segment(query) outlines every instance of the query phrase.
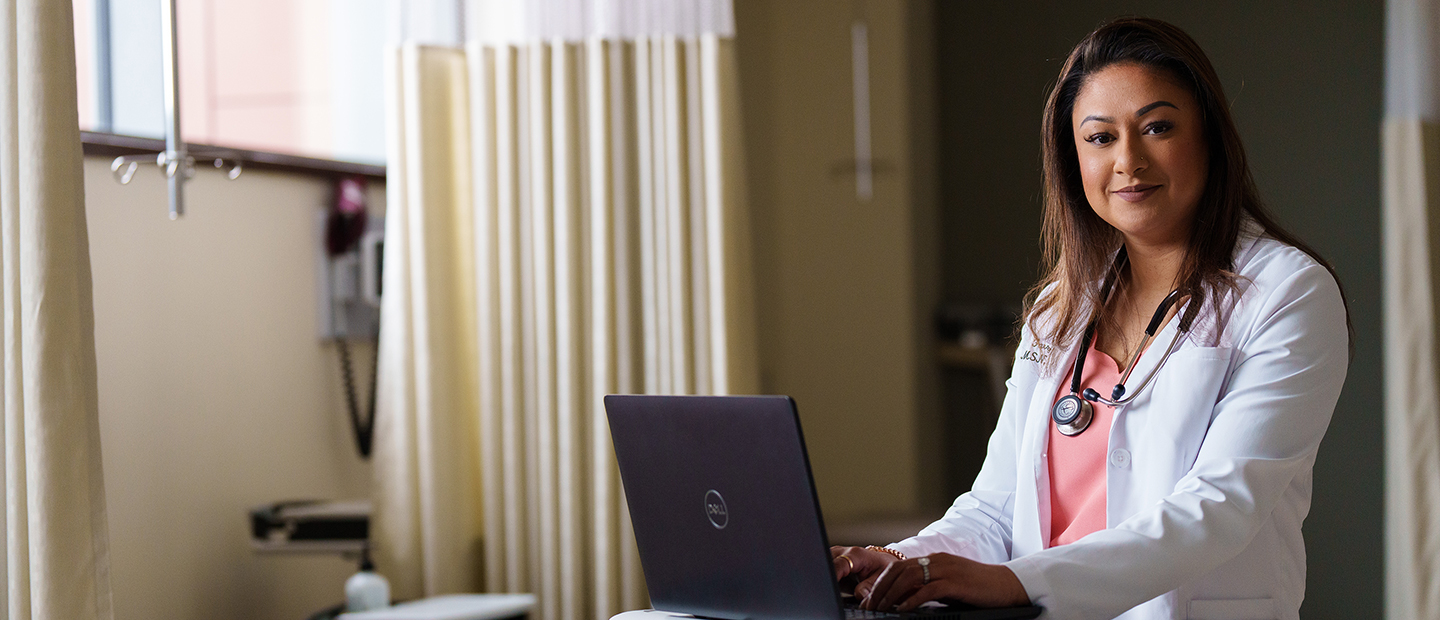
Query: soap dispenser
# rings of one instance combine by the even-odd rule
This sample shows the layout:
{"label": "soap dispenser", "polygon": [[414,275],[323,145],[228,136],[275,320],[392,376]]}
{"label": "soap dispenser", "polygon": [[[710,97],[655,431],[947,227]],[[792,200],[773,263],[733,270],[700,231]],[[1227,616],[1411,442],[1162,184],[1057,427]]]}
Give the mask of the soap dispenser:
{"label": "soap dispenser", "polygon": [[368,545],[361,552],[360,570],[346,581],[345,588],[347,611],[354,612],[384,608],[390,606],[390,590],[388,582],[384,577],[376,573],[369,554]]}

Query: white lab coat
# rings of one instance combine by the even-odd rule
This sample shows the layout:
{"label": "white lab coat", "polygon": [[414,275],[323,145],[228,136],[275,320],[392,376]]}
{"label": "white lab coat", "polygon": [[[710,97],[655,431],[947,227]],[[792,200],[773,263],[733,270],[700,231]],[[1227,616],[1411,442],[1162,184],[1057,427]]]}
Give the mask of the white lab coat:
{"label": "white lab coat", "polygon": [[[941,520],[892,547],[912,557],[943,552],[1010,567],[1048,619],[1296,620],[1305,589],[1306,561],[1301,525],[1310,508],[1313,464],[1349,366],[1345,310],[1337,284],[1326,269],[1298,250],[1270,239],[1246,236],[1238,244],[1235,263],[1242,293],[1217,335],[1215,316],[1203,314],[1144,393],[1115,413],[1108,437],[1106,528],[1068,545],[1046,549],[1051,533],[1047,450],[1052,400],[1072,367],[1076,350],[1047,349],[1024,331],[1001,414],[973,490],[959,497]],[[1132,377],[1143,378],[1159,360],[1179,321],[1171,320],[1141,359]],[[1062,355],[1049,373],[1035,358]]]}

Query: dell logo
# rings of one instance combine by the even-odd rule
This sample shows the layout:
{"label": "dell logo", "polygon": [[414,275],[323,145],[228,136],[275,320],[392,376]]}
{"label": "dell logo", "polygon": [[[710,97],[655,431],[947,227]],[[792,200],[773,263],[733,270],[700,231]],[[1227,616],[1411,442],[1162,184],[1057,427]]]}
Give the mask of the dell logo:
{"label": "dell logo", "polygon": [[704,507],[706,516],[712,525],[718,529],[724,529],[728,524],[728,508],[722,496],[716,491],[712,489],[707,492],[704,499]]}

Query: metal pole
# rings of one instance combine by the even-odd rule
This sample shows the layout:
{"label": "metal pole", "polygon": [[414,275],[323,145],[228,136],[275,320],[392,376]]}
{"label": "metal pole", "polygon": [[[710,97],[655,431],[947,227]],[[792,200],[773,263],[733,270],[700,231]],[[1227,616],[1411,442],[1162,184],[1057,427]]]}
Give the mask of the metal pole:
{"label": "metal pole", "polygon": [[180,132],[180,124],[177,37],[176,0],[161,0],[161,8],[166,147],[162,163],[168,180],[170,219],[177,219],[184,213],[183,186],[187,172],[188,156]]}
{"label": "metal pole", "polygon": [[96,94],[96,131],[108,133],[113,132],[113,103],[110,0],[94,0]]}
{"label": "metal pole", "polygon": [[873,174],[870,97],[870,80],[868,42],[868,24],[862,19],[852,23],[852,67],[856,193],[858,201],[868,203],[873,199]]}

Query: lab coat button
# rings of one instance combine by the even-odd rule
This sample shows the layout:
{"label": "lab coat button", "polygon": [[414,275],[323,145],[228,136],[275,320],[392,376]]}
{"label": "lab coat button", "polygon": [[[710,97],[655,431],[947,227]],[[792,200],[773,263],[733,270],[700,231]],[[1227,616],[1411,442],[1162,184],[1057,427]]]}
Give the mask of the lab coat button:
{"label": "lab coat button", "polygon": [[1110,463],[1114,466],[1120,468],[1127,468],[1130,463],[1131,455],[1129,451],[1123,448],[1112,451],[1110,455]]}

